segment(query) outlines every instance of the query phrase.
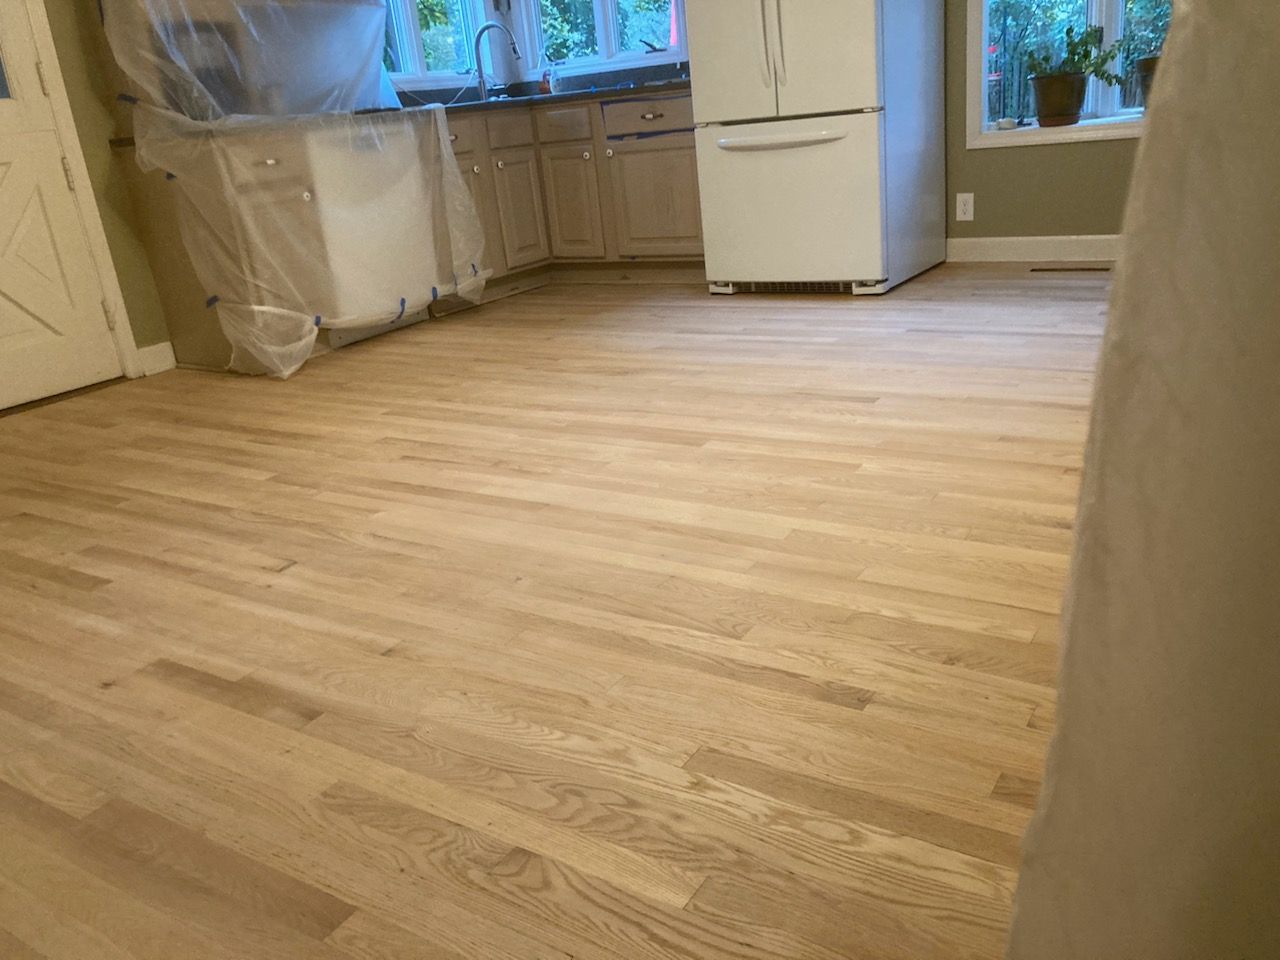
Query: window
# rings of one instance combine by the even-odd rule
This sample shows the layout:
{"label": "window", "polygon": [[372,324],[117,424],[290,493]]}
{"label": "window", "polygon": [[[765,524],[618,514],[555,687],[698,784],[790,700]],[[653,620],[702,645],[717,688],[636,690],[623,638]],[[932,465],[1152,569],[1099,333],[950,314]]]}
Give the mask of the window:
{"label": "window", "polygon": [[683,0],[534,0],[536,4],[540,46],[546,60],[591,69],[607,69],[611,66],[639,65],[646,61],[661,62],[684,59]]}
{"label": "window", "polygon": [[[970,0],[970,60],[974,82],[970,84],[970,146],[999,146],[1063,139],[1088,139],[1137,135],[1141,126],[1114,122],[1141,119],[1143,96],[1137,61],[1160,52],[1171,18],[1172,0]],[[1121,52],[1110,68],[1123,78],[1116,88],[1091,78],[1082,126],[1039,130],[1035,123],[1035,106],[1026,62],[1034,51],[1063,54],[1067,28],[1080,32],[1091,26],[1102,26],[1106,45],[1122,38]]]}
{"label": "window", "polygon": [[458,84],[475,68],[471,39],[479,22],[473,0],[388,0],[387,42],[384,61],[389,73],[396,76]]}

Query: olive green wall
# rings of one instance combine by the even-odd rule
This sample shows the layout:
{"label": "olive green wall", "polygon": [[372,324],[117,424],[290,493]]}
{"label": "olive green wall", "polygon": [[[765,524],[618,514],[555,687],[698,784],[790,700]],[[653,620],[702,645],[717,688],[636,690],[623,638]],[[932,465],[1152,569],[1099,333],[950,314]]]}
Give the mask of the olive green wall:
{"label": "olive green wall", "polygon": [[96,0],[45,0],[61,71],[63,75],[80,141],[137,345],[146,346],[167,341],[169,337],[159,296],[141,239],[123,165],[132,162],[132,153],[124,154],[112,150],[107,141],[116,133],[115,91],[109,89],[108,78],[114,74],[105,59],[108,55],[102,36]]}
{"label": "olive green wall", "polygon": [[[1118,234],[1120,230],[1137,140],[1119,140],[975,150],[966,149],[967,0],[946,0],[946,87],[949,236],[955,238]],[[975,221],[962,223],[955,221],[955,194],[975,193]]]}

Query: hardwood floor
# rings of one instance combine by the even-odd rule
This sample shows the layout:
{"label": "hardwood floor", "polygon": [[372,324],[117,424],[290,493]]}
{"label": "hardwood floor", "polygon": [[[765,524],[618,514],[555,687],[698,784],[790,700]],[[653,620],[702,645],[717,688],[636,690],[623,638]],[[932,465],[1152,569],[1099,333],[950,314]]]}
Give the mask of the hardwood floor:
{"label": "hardwood floor", "polygon": [[0,418],[0,954],[16,958],[132,960],[536,960],[916,960],[1000,957],[1019,855],[1053,721],[1057,627],[1107,275],[946,266],[882,299],[709,297],[700,288],[555,286],[320,357],[288,383],[177,370]]}

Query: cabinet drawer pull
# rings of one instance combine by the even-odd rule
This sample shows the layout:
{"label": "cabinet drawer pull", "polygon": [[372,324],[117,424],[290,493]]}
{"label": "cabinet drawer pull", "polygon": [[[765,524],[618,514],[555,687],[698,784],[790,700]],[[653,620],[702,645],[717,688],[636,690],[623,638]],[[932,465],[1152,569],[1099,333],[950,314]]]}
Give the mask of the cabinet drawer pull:
{"label": "cabinet drawer pull", "polygon": [[505,161],[500,160],[495,164],[499,170],[505,170]]}
{"label": "cabinet drawer pull", "polygon": [[480,165],[475,164],[472,169],[473,174],[478,175],[481,173],[481,169]]}
{"label": "cabinet drawer pull", "polygon": [[278,166],[279,160],[275,158],[267,158],[262,161],[265,166],[271,167]]}
{"label": "cabinet drawer pull", "polygon": [[610,158],[614,157],[614,149],[610,148],[606,150],[606,157]]}
{"label": "cabinet drawer pull", "polygon": [[456,141],[458,139],[458,135],[455,133],[449,135],[449,140],[451,143]]}
{"label": "cabinet drawer pull", "polygon": [[664,118],[664,113],[660,112],[647,112],[641,115],[641,119],[647,121],[651,121]]}
{"label": "cabinet drawer pull", "polygon": [[588,161],[591,159],[591,155],[589,151],[584,151],[582,155],[582,160]]}

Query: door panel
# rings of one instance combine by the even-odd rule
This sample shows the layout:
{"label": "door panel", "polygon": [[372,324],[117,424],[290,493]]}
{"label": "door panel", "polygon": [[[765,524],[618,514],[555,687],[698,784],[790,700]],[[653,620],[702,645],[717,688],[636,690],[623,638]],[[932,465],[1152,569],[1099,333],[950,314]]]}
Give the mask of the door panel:
{"label": "door panel", "polygon": [[614,143],[611,147],[613,197],[619,252],[623,256],[699,256],[703,252],[694,141],[691,134],[677,134],[668,136]]}
{"label": "door panel", "polygon": [[882,205],[882,114],[875,113],[697,129],[696,133],[707,276],[710,281],[845,281],[878,280],[886,277],[884,259],[884,217]]}
{"label": "door panel", "polygon": [[51,106],[42,89],[35,64],[34,41],[24,2],[5,0],[0,5],[0,54],[3,58],[8,97],[0,99],[0,409],[121,375],[122,369],[104,311],[100,283],[78,209],[66,175]]}
{"label": "door panel", "polygon": [[766,27],[771,18],[765,16],[773,0],[697,0],[686,5],[695,122],[704,123],[773,117],[777,115],[777,100]]}
{"label": "door panel", "polygon": [[591,140],[582,142],[543,146],[541,150],[542,171],[546,190],[547,217],[552,255],[559,257],[582,258],[602,258],[605,254],[599,189],[594,148]]}
{"label": "door panel", "polygon": [[493,172],[506,260],[509,269],[530,265],[546,260],[550,255],[546,232],[535,147],[515,147],[492,152]]}
{"label": "door panel", "polygon": [[43,91],[38,70],[34,41],[23,0],[3,0],[0,4],[0,71],[3,75],[0,88],[0,134],[6,134],[55,129],[52,110]]}
{"label": "door panel", "polygon": [[854,110],[883,105],[879,76],[880,31],[877,0],[768,0],[770,11],[776,19],[775,67],[778,78],[778,113],[782,117]]}
{"label": "door panel", "polygon": [[471,191],[473,200],[482,225],[484,238],[484,253],[481,266],[492,271],[490,280],[496,279],[507,272],[500,216],[497,207],[492,174],[487,158],[476,154],[459,154],[456,159]]}

